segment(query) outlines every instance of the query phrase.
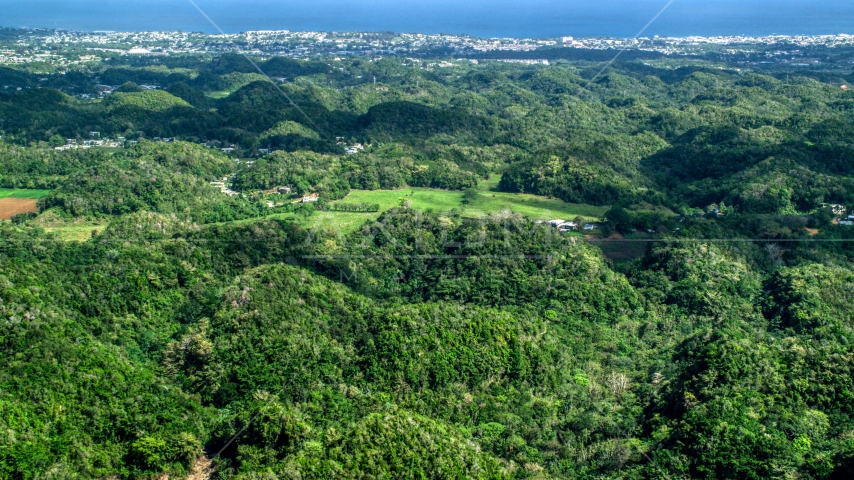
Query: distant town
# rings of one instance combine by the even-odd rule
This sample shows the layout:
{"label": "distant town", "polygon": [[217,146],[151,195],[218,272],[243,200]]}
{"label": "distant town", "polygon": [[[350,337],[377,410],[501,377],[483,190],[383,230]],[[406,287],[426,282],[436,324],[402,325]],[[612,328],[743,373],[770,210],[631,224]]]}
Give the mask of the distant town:
{"label": "distant town", "polygon": [[0,29],[0,65],[31,64],[44,67],[46,73],[72,69],[76,66],[108,61],[117,56],[216,55],[231,52],[238,52],[258,56],[280,56],[297,59],[328,58],[360,56],[447,57],[548,64],[550,58],[560,57],[572,48],[579,51],[626,50],[666,56],[701,57],[719,56],[722,60],[758,66],[771,65],[798,67],[812,67],[832,64],[850,69],[854,61],[850,54],[854,47],[854,35],[846,34],[815,36],[731,36],[707,37],[575,38],[571,36],[547,39],[517,38],[482,38],[460,35],[436,35],[404,33],[257,31],[234,34],[212,34],[177,32],[86,32],[40,29]]}

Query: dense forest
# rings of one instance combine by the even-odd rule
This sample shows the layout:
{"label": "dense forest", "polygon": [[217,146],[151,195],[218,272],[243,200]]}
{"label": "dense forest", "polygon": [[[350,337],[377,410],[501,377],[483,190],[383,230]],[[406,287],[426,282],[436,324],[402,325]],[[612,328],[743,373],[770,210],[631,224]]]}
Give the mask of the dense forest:
{"label": "dense forest", "polygon": [[[854,208],[854,95],[823,74],[745,71],[734,67],[653,64],[657,56],[628,57],[600,75],[602,58],[583,58],[536,66],[459,60],[443,70],[400,58],[300,61],[278,58],[258,62],[271,81],[239,54],[207,59],[180,56],[116,61],[111,67],[39,78],[28,71],[0,67],[0,80],[33,86],[19,91],[0,91],[0,189],[46,190],[33,211],[0,222],[0,479],[182,478],[209,462],[210,478],[375,478],[685,479],[774,478],[841,479],[854,469],[854,243],[844,215]],[[421,211],[405,195],[414,188],[458,192],[465,200],[510,193],[603,208],[595,235],[568,234],[507,208],[476,217],[461,210]],[[310,220],[332,212],[377,212],[350,231],[313,227]],[[349,199],[354,191],[388,191],[401,198],[391,210]],[[606,238],[643,243],[640,254],[617,261],[603,253]],[[94,138],[124,139],[111,148],[65,148]],[[102,100],[79,99],[98,85],[118,87]],[[88,230],[74,241],[62,236],[62,228]]]}

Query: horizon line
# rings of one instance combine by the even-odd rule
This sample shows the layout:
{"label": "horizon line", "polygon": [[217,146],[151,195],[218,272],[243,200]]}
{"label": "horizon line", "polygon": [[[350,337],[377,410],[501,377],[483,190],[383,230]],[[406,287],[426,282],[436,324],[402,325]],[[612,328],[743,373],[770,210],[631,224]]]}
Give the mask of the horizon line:
{"label": "horizon line", "polygon": [[196,30],[168,29],[160,30],[94,30],[52,27],[8,26],[0,25],[0,29],[57,32],[104,34],[178,33],[202,35],[222,35],[237,36],[255,33],[281,33],[352,34],[374,34],[417,35],[443,37],[449,36],[501,40],[556,40],[564,38],[572,38],[577,40],[596,39],[636,40],[673,39],[683,40],[688,39],[715,39],[732,37],[756,39],[761,38],[810,38],[833,37],[854,37],[854,30],[851,34],[846,32],[813,34],[782,34],[778,33],[760,34],[669,35],[665,34],[638,37],[606,35],[607,34],[577,36],[568,34],[547,36],[483,36],[467,33],[450,33],[446,32],[432,33],[413,31],[373,30],[324,30],[270,29],[246,30],[235,32],[211,32]]}

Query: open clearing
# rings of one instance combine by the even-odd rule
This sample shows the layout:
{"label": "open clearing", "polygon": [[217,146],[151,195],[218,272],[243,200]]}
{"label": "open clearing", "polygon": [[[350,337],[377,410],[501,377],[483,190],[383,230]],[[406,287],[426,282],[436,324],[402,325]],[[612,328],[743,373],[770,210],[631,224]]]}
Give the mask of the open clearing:
{"label": "open clearing", "polygon": [[5,198],[32,199],[38,199],[48,195],[51,190],[31,189],[14,189],[0,188],[0,199]]}
{"label": "open clearing", "polygon": [[[457,209],[464,218],[481,218],[506,210],[522,214],[536,220],[566,219],[571,220],[581,216],[587,221],[597,221],[603,217],[608,208],[583,204],[567,203],[561,200],[527,194],[510,193],[494,191],[498,180],[494,178],[483,182],[478,186],[479,194],[467,204],[463,204],[464,196],[463,192],[426,188],[410,187],[397,190],[352,190],[349,196],[340,201],[346,203],[361,203],[378,204],[383,212],[400,205],[402,201],[410,201],[413,209],[428,212],[445,213]],[[346,233],[357,229],[367,221],[376,219],[381,213],[320,212],[320,215],[308,219],[309,223],[321,222],[336,226],[341,231]]]}
{"label": "open clearing", "polygon": [[229,96],[232,92],[230,91],[214,91],[212,92],[206,92],[205,95],[210,98],[215,99],[221,99]]}
{"label": "open clearing", "polygon": [[85,241],[102,232],[109,223],[107,219],[79,218],[73,219],[65,218],[60,214],[58,208],[53,208],[42,212],[30,225],[41,228],[46,232],[54,234],[61,240],[66,241],[75,241],[80,242]]}
{"label": "open clearing", "polygon": [[463,192],[427,188],[409,187],[397,190],[377,190],[373,191],[353,190],[343,202],[354,203],[375,203],[380,205],[380,210],[384,211],[399,205],[402,200],[410,200],[414,209],[439,213],[447,212],[453,209],[458,209],[464,217],[479,218],[506,210],[523,214],[535,220],[572,219],[579,216],[591,221],[596,221],[602,218],[609,208],[584,204],[573,204],[557,199],[528,194],[500,192],[497,188],[501,175],[494,175],[489,179],[481,181],[477,187],[478,195],[467,205],[463,203],[464,196]]}
{"label": "open clearing", "polygon": [[101,233],[106,228],[107,224],[98,224],[78,225],[73,224],[65,226],[49,227],[44,227],[44,230],[49,233],[55,233],[60,240],[82,242],[87,240]]}
{"label": "open clearing", "polygon": [[9,220],[15,215],[27,213],[34,213],[38,211],[37,206],[37,199],[16,198],[8,197],[6,198],[0,198],[0,220]]}
{"label": "open clearing", "polygon": [[[410,201],[413,209],[426,212],[447,213],[456,209],[465,218],[480,218],[506,210],[523,214],[533,219],[540,220],[563,219],[572,220],[579,216],[588,221],[597,221],[603,217],[608,208],[583,204],[571,204],[558,199],[551,199],[534,195],[499,192],[488,189],[498,183],[490,179],[479,184],[479,195],[467,205],[463,204],[464,196],[463,192],[427,188],[411,187],[395,190],[353,190],[346,198],[332,203],[358,203],[379,204],[379,212],[364,213],[360,212],[332,212],[322,211],[309,218],[296,217],[304,227],[311,229],[320,228],[331,228],[343,234],[353,232],[369,221],[375,220],[384,212],[400,205],[402,201]],[[271,215],[266,217],[229,222],[239,224],[256,222],[260,220],[274,219],[295,218],[293,213]]]}
{"label": "open clearing", "polygon": [[31,189],[16,189],[0,188],[0,220],[10,220],[14,215],[26,213],[35,213],[38,211],[37,206],[37,200],[49,194],[51,190]]}

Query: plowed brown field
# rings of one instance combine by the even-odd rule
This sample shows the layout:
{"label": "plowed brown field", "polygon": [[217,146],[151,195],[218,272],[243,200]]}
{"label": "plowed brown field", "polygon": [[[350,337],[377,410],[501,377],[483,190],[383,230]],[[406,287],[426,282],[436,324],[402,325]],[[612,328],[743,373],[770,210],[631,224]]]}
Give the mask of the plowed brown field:
{"label": "plowed brown field", "polygon": [[3,198],[0,201],[0,219],[5,220],[9,220],[15,215],[23,213],[37,212],[37,200],[33,199]]}

